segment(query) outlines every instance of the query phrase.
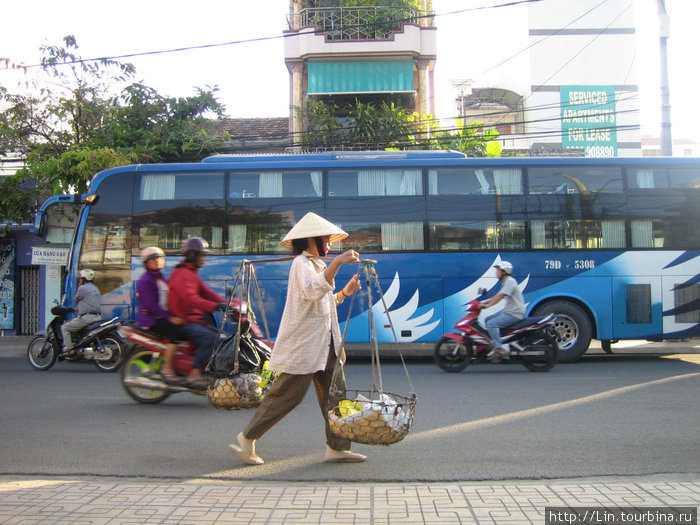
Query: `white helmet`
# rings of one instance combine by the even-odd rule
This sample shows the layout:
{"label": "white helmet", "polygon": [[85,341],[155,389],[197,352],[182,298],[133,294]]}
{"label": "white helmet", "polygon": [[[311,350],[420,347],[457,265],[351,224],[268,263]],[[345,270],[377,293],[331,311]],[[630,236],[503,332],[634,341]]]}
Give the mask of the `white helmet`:
{"label": "white helmet", "polygon": [[495,265],[494,264],[494,268],[500,269],[505,273],[509,275],[511,275],[513,270],[513,266],[510,262],[506,261],[501,261],[501,262]]}
{"label": "white helmet", "polygon": [[161,257],[165,257],[164,251],[158,247],[145,247],[141,252],[141,259],[144,264],[149,260],[153,258]]}
{"label": "white helmet", "polygon": [[95,277],[95,273],[93,270],[89,269],[82,269],[79,274],[80,276],[88,281],[94,281]]}

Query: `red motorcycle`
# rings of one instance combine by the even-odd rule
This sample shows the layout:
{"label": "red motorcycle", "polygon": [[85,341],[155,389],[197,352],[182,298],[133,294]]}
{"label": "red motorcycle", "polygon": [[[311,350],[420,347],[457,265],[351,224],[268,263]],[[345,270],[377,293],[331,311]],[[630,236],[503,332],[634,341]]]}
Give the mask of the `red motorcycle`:
{"label": "red motorcycle", "polygon": [[[130,343],[122,369],[122,384],[129,396],[140,403],[149,404],[159,403],[174,393],[189,392],[198,395],[207,395],[207,389],[194,388],[184,384],[167,383],[159,373],[167,347],[171,342],[165,337],[126,323],[118,330]],[[248,319],[245,302],[241,308],[239,300],[234,300],[226,313],[231,313],[232,324],[244,334],[244,333],[263,342],[263,332],[253,319]],[[178,376],[186,377],[193,368],[196,345],[188,341],[183,341],[178,343],[173,360],[173,368]]]}
{"label": "red motorcycle", "polygon": [[[546,372],[555,366],[559,358],[559,350],[554,334],[554,313],[543,317],[527,317],[507,327],[501,329],[503,343],[507,343],[510,348],[509,357],[501,359],[500,363],[520,363],[533,372]],[[479,300],[472,300],[466,307],[467,315],[458,321],[454,327],[458,332],[444,333],[434,348],[433,357],[437,365],[446,372],[459,372],[471,364],[489,362],[486,355],[493,347],[487,330],[479,324],[478,318],[482,308]]]}

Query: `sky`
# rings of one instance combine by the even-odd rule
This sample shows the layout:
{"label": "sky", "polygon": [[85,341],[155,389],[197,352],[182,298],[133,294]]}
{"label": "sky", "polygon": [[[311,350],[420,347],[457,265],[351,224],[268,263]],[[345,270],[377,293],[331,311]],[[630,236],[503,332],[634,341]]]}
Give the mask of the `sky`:
{"label": "sky", "polygon": [[[136,65],[136,79],[154,88],[164,96],[193,96],[196,87],[219,86],[219,100],[224,103],[229,117],[288,117],[289,93],[288,73],[285,66],[282,33],[287,27],[288,0],[225,1],[208,0],[186,3],[158,0],[125,0],[112,4],[90,0],[24,0],[20,2],[5,2],[1,9],[3,20],[0,36],[0,57],[27,65],[38,64],[41,45],[60,45],[63,37],[70,34],[76,37],[81,58],[92,58],[213,45],[205,48],[121,59]],[[451,79],[472,79],[477,87],[493,86],[509,69],[522,67],[523,62],[515,58],[498,67],[493,67],[528,45],[522,31],[513,30],[526,18],[527,9],[521,6],[479,10],[456,14],[442,14],[474,7],[503,4],[510,0],[432,0],[437,16],[437,58],[435,70],[436,116],[442,118],[454,117],[453,98],[450,83]],[[700,143],[700,128],[697,124],[698,106],[695,96],[700,75],[692,66],[698,59],[692,54],[700,48],[700,33],[696,24],[700,17],[700,0],[666,0],[666,8],[670,16],[671,34],[668,44],[672,129],[673,139],[685,138]],[[638,56],[637,73],[640,88],[642,133],[659,136],[660,113],[657,0],[629,0],[635,3],[637,23]],[[18,91],[16,73],[0,70],[0,84],[12,91]]]}

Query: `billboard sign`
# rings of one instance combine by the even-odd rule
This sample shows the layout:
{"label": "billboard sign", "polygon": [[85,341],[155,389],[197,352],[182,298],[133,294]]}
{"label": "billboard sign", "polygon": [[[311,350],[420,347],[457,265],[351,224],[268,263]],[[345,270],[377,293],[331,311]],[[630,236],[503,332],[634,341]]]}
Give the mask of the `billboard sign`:
{"label": "billboard sign", "polygon": [[612,157],[617,156],[617,141],[616,128],[617,124],[614,86],[560,86],[562,142],[562,148],[583,148],[586,157]]}

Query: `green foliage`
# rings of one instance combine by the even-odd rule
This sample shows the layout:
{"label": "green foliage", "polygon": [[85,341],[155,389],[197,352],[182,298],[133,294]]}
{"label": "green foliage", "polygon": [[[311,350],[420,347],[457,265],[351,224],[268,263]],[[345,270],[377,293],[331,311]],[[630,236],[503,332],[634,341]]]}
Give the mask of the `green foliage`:
{"label": "green foliage", "polygon": [[340,127],[338,120],[333,116],[337,110],[337,106],[327,104],[320,100],[316,99],[309,99],[307,106],[308,137],[307,142],[315,146],[332,146],[338,139],[338,131]]}
{"label": "green foliage", "polygon": [[[479,122],[471,123],[467,123],[462,119],[456,118],[456,129],[451,131],[436,131],[433,138],[434,146],[430,149],[446,149],[460,151],[471,157],[500,156],[499,144],[494,140],[500,135],[496,130],[483,130],[483,123]],[[486,146],[494,141],[498,146],[493,145]]]}
{"label": "green foliage", "polygon": [[356,99],[354,106],[347,107],[348,113],[352,123],[349,129],[348,138],[351,143],[368,146],[368,149],[375,149],[371,146],[376,144],[382,140],[380,129],[381,116],[375,105],[371,103],[364,103]]}
{"label": "green foliage", "polygon": [[[26,222],[33,216],[34,200],[35,193],[34,188],[20,173],[14,175],[0,178],[0,207],[2,210],[2,220],[10,220],[11,222],[20,223]],[[0,231],[0,237],[5,232]]]}
{"label": "green foliage", "polygon": [[106,168],[132,163],[195,161],[220,149],[229,136],[217,121],[207,117],[222,117],[225,109],[216,98],[217,88],[197,89],[194,96],[178,98],[163,97],[152,88],[139,83],[128,84],[135,72],[133,65],[105,59],[85,61],[75,54],[78,46],[74,37],[66,36],[62,46],[45,46],[41,48],[43,73],[50,78],[45,87],[20,94],[11,93],[6,87],[0,87],[0,155],[15,153],[26,157],[26,167],[14,176],[5,179],[0,186],[0,207],[3,217],[16,222],[30,220],[35,204],[52,194],[66,192],[85,192],[94,173]]}
{"label": "green foliage", "polygon": [[442,130],[431,115],[421,115],[406,108],[384,101],[378,106],[370,102],[363,102],[357,99],[354,103],[343,108],[346,118],[342,119],[343,125],[339,125],[338,108],[318,100],[310,100],[308,114],[308,132],[304,144],[307,148],[352,149],[378,150],[383,149],[445,149],[461,151],[469,156],[481,157],[486,156],[500,156],[503,148],[496,139],[500,134],[494,130],[483,130],[483,123],[468,123],[461,119],[457,119],[455,129]]}
{"label": "green foliage", "polygon": [[75,148],[49,159],[43,159],[34,154],[30,155],[27,160],[27,168],[20,172],[41,182],[41,197],[46,198],[52,194],[69,193],[83,193],[87,191],[89,184],[94,174],[102,170],[113,167],[138,162],[138,156],[109,148],[90,149],[86,148]]}
{"label": "green foliage", "polygon": [[197,89],[196,96],[181,98],[170,98],[161,96],[153,89],[142,84],[132,84],[123,90],[119,103],[106,112],[107,119],[100,134],[93,138],[92,145],[117,148],[138,154],[141,162],[158,162],[195,161],[221,148],[228,136],[215,120],[203,117],[207,114],[223,116],[225,108],[216,100],[217,88]]}

